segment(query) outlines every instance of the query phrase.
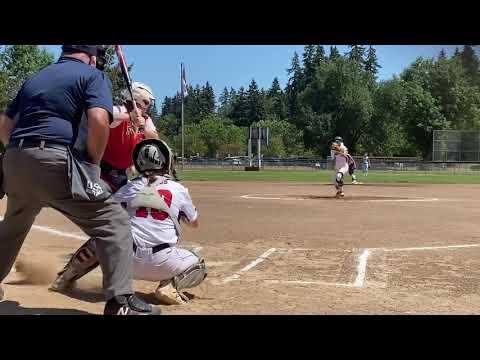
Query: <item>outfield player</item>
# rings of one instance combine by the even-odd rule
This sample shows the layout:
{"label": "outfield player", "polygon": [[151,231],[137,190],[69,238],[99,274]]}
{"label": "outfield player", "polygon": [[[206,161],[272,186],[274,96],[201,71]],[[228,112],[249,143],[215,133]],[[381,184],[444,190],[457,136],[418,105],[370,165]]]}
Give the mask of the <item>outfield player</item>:
{"label": "outfield player", "polygon": [[368,156],[368,152],[367,154],[366,152],[363,158],[363,170],[364,176],[368,176],[368,172],[370,165],[370,161]]}

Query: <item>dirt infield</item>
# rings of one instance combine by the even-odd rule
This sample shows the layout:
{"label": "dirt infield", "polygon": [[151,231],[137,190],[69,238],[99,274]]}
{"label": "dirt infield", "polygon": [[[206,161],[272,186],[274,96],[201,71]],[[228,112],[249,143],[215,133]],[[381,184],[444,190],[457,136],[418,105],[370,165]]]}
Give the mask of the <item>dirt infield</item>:
{"label": "dirt infield", "polygon": [[[345,186],[345,199],[333,199],[333,187],[323,184],[289,183],[191,182],[187,184],[200,212],[201,227],[197,231],[186,229],[181,245],[198,251],[205,257],[209,270],[209,277],[200,287],[189,291],[195,298],[188,304],[183,306],[161,306],[164,314],[480,314],[480,198],[478,185],[367,185]],[[100,314],[104,305],[101,290],[101,274],[98,269],[80,281],[77,289],[67,294],[50,293],[47,284],[61,268],[67,256],[81,244],[84,236],[77,227],[51,209],[45,209],[39,216],[22,250],[19,271],[11,273],[3,285],[6,301],[0,303],[0,314]],[[135,288],[141,296],[153,303],[154,283],[135,281]],[[0,204],[3,215],[6,203],[4,199]]]}

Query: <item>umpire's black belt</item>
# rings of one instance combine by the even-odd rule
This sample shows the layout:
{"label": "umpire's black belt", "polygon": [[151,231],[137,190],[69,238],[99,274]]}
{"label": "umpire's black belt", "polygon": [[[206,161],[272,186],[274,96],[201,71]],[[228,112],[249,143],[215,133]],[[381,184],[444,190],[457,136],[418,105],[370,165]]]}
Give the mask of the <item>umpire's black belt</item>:
{"label": "umpire's black belt", "polygon": [[68,147],[67,145],[44,140],[25,139],[21,139],[9,143],[7,147],[8,149],[12,148],[16,148],[20,150],[26,148],[38,148],[42,150],[45,148],[51,148],[64,151],[67,151]]}
{"label": "umpire's black belt", "polygon": [[[162,250],[166,249],[170,247],[170,244],[166,243],[162,243],[164,244],[157,245],[153,247],[152,248],[152,254],[154,254]],[[137,248],[136,244],[134,242],[133,244],[133,251],[136,252]]]}

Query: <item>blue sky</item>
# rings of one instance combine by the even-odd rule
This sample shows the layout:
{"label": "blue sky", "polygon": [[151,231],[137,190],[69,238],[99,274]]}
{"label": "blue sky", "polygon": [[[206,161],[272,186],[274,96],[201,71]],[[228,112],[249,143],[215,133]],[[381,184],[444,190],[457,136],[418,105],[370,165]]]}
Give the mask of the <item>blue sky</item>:
{"label": "blue sky", "polygon": [[[217,97],[225,86],[237,89],[241,86],[247,88],[253,77],[260,87],[269,88],[275,75],[279,78],[280,83],[283,88],[288,80],[286,70],[290,65],[295,50],[301,56],[304,47],[300,45],[166,45],[125,45],[124,50],[128,64],[133,63],[132,77],[134,81],[144,82],[151,86],[160,104],[165,96],[173,96],[180,88],[180,62],[184,62],[186,69],[188,83],[194,86],[209,81],[213,88]],[[443,47],[449,56],[454,52],[456,45],[375,45],[380,65],[379,79],[388,79],[399,73],[419,56],[426,57],[435,57]],[[60,52],[60,45],[48,45],[46,46],[57,58]],[[341,53],[347,52],[348,46],[337,46]],[[326,50],[331,45],[326,45]]]}

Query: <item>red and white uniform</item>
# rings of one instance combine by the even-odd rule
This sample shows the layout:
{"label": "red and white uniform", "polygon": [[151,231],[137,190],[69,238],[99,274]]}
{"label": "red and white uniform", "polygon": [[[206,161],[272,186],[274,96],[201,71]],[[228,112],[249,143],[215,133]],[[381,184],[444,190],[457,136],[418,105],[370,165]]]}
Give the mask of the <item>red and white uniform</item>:
{"label": "red and white uniform", "polygon": [[[153,281],[160,281],[169,279],[181,273],[199,261],[198,257],[190,251],[175,247],[178,239],[174,224],[167,213],[147,208],[131,208],[130,203],[139,191],[149,184],[147,178],[139,177],[129,182],[115,193],[114,197],[117,202],[126,203],[126,209],[129,215],[134,243],[137,247],[134,257],[133,273],[135,279]],[[178,218],[180,213],[186,217],[188,221],[196,221],[198,213],[191,199],[188,189],[179,183],[159,176],[153,185],[163,198],[173,214]],[[153,254],[152,247],[165,243],[170,244],[170,247]]]}
{"label": "red and white uniform", "polygon": [[[129,125],[129,121],[114,121],[110,126],[110,131],[108,143],[104,153],[103,160],[111,166],[117,169],[125,170],[132,166],[133,164],[132,156],[134,148],[138,143],[144,139],[144,134],[140,133],[130,134],[127,133],[127,129]],[[113,106],[113,112],[114,116],[121,113],[127,114],[128,112],[125,106]],[[155,125],[150,117],[147,117],[145,125],[145,129],[156,131]]]}
{"label": "red and white uniform", "polygon": [[332,150],[331,152],[331,156],[335,159],[335,169],[336,173],[341,171],[344,175],[349,172],[348,171],[348,165],[349,165],[347,160],[346,155],[348,151],[347,147],[342,143],[341,142],[340,149],[342,153],[343,154],[340,154]]}
{"label": "red and white uniform", "polygon": [[342,143],[340,145],[340,149],[341,153],[336,152],[332,150],[331,152],[331,156],[335,159],[335,171],[333,179],[333,182],[337,191],[342,191],[343,187],[344,186],[339,186],[337,182],[338,177],[338,173],[342,173],[343,175],[342,179],[344,179],[348,173],[349,169],[349,164],[346,155],[348,151],[347,147]]}

